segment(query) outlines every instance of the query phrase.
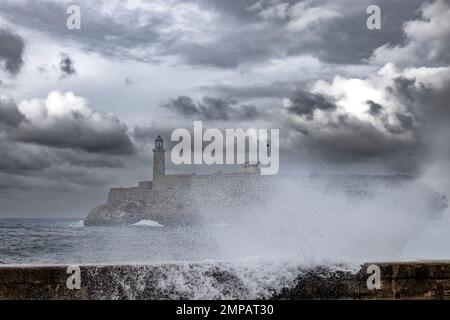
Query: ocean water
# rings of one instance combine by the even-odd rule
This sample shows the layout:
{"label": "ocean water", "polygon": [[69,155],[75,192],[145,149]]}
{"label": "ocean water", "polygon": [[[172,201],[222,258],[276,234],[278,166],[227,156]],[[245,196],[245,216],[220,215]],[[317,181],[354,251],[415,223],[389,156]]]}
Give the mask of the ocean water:
{"label": "ocean water", "polygon": [[84,227],[82,220],[76,219],[0,219],[0,264],[55,264],[84,263],[146,263],[180,261],[203,261],[207,259],[217,259],[221,258],[221,252],[216,240],[218,235],[227,231],[225,225],[196,227],[162,227],[146,221],[137,226],[119,227]]}
{"label": "ocean water", "polygon": [[268,221],[255,220],[243,225],[231,225],[223,222],[211,225],[183,227],[170,227],[146,220],[130,226],[118,227],[84,227],[82,219],[0,219],[0,264],[162,264],[170,262],[229,262],[288,261],[303,265],[329,265],[343,263],[364,263],[368,261],[443,260],[450,260],[450,237],[448,233],[450,226],[450,213],[446,212],[438,218],[422,216],[418,219],[393,216],[389,213],[384,215],[380,211],[358,217],[351,215],[342,216],[331,213],[324,216],[318,213],[312,218],[308,216],[300,219],[280,219],[275,215]]}
{"label": "ocean water", "polygon": [[[132,268],[132,272],[123,273],[118,265],[116,270],[98,277],[94,267],[85,276],[84,281],[95,281],[106,278],[107,282],[102,284],[105,290],[97,291],[95,299],[270,299],[285,290],[295,287],[299,278],[308,275],[309,270],[316,272],[316,265],[295,259],[278,259],[272,252],[264,254],[257,250],[241,250],[247,243],[238,235],[245,231],[225,223],[219,223],[212,225],[189,227],[168,227],[146,220],[133,226],[121,227],[83,227],[83,220],[71,219],[0,219],[0,264],[31,264],[35,265],[56,264],[62,265],[75,264],[124,264]],[[337,271],[357,273],[361,265],[348,263],[334,264],[329,263],[326,268],[318,271],[323,276],[331,276]],[[231,231],[238,229],[237,234]],[[256,237],[255,242],[261,241]],[[228,245],[223,246],[225,240]]]}
{"label": "ocean water", "polygon": [[[138,269],[130,275],[119,271],[111,275],[112,285],[96,298],[102,298],[207,299],[254,299],[275,297],[287,288],[295,289],[300,278],[307,279],[308,275],[332,276],[335,271],[360,272],[362,263],[369,262],[427,260],[450,260],[450,208],[437,211],[428,205],[429,196],[414,185],[396,189],[376,189],[371,196],[359,198],[349,197],[340,192],[320,192],[305,188],[300,190],[295,186],[279,186],[281,191],[270,195],[271,202],[238,208],[233,213],[241,218],[236,221],[226,220],[229,209],[218,206],[214,215],[224,218],[211,225],[180,227],[163,226],[156,222],[146,220],[130,226],[118,227],[85,227],[81,219],[0,219],[0,264],[124,264]],[[199,214],[210,215],[209,210]],[[99,278],[93,273],[91,280]]]}
{"label": "ocean water", "polygon": [[[305,265],[329,265],[339,263],[354,263],[432,259],[450,260],[450,210],[447,206],[437,211],[430,203],[430,192],[425,192],[420,183],[414,183],[398,188],[371,188],[371,195],[349,197],[345,192],[306,188],[301,188],[296,184],[283,183],[268,195],[270,202],[257,202],[235,208],[207,207],[198,211],[200,215],[219,217],[210,225],[169,227],[150,220],[141,221],[131,226],[116,227],[85,227],[80,219],[65,220],[61,219],[0,219],[0,264],[148,264],[172,262],[192,262],[291,261]],[[240,219],[228,219],[230,214]]]}
{"label": "ocean water", "polygon": [[[386,260],[448,259],[450,244],[448,234],[450,220],[446,215],[439,219],[431,219],[427,223],[400,237],[393,232],[383,232],[381,236],[376,236],[376,228],[361,230],[361,224],[356,228],[347,221],[346,227],[335,232],[323,228],[326,224],[337,225],[335,220],[327,222],[317,216],[318,225],[302,219],[302,227],[294,224],[282,224],[282,228],[272,223],[273,229],[263,227],[255,222],[251,225],[241,226],[219,223],[212,225],[185,227],[166,227],[151,221],[143,221],[134,226],[120,227],[85,227],[80,219],[0,219],[0,264],[31,264],[35,265],[56,264],[123,264],[131,266],[133,273],[123,273],[120,268],[107,275],[106,290],[99,291],[95,297],[101,299],[269,299],[285,292],[294,292],[299,282],[311,276],[333,277],[336,271],[354,274],[361,271],[361,263]],[[95,269],[86,276],[87,281],[105,278],[96,276]],[[295,225],[295,232],[286,225]]]}
{"label": "ocean water", "polygon": [[[80,219],[65,220],[61,219],[0,219],[0,264],[148,264],[172,262],[213,262],[288,261],[304,265],[330,265],[338,263],[363,263],[369,261],[442,260],[450,259],[450,209],[444,206],[437,211],[435,196],[419,181],[400,186],[372,185],[369,193],[363,193],[357,197],[348,195],[342,187],[329,188],[328,184],[316,186],[295,181],[276,184],[259,198],[271,200],[262,202],[254,200],[240,207],[226,208],[219,205],[200,208],[198,214],[207,217],[217,217],[212,225],[169,227],[147,219],[134,225],[121,227],[85,227]],[[243,193],[244,200],[249,198]],[[442,192],[448,189],[438,188]]]}

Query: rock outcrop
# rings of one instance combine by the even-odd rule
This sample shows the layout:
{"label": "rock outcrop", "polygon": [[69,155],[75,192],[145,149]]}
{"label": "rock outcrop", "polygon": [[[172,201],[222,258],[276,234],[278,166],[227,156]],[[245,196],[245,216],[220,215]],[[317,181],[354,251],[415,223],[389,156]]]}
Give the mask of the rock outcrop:
{"label": "rock outcrop", "polygon": [[135,223],[140,221],[145,218],[145,204],[141,201],[126,201],[116,206],[112,204],[107,204],[99,206],[93,209],[88,216],[84,221],[85,225],[127,225]]}

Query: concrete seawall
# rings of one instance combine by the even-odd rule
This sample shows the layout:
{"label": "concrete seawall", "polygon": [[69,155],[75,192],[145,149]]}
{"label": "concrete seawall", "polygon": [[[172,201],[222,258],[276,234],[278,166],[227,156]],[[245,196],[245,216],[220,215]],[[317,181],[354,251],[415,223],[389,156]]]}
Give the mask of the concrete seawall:
{"label": "concrete seawall", "polygon": [[[199,279],[202,284],[206,282],[218,292],[221,290],[228,293],[227,298],[254,299],[233,268],[222,268],[212,264],[180,264],[148,265],[118,265],[42,266],[10,265],[0,266],[0,299],[193,299],[197,298],[194,291],[199,290],[192,283]],[[259,297],[265,299],[450,299],[450,262],[435,262],[371,263],[362,265],[354,271],[341,270],[327,266],[320,266],[299,270],[295,280],[273,291],[272,295]],[[190,274],[199,268],[203,270],[191,279],[186,278],[186,274]],[[175,282],[168,281],[169,274],[178,274]],[[220,294],[211,298],[220,298]]]}

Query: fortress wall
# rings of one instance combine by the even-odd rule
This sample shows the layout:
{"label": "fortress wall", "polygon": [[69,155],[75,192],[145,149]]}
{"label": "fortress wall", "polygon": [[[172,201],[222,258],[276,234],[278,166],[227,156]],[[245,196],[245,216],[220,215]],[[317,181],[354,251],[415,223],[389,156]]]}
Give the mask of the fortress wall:
{"label": "fortress wall", "polygon": [[250,175],[214,175],[210,176],[196,175],[177,175],[166,177],[165,184],[159,189],[154,189],[148,192],[145,197],[146,209],[146,218],[157,221],[163,225],[186,224],[205,223],[230,222],[235,218],[243,219],[242,212],[246,205],[254,206],[255,203],[262,203],[261,195],[265,195],[255,188],[255,184],[261,187],[262,177],[249,174]]}
{"label": "fortress wall", "polygon": [[182,189],[187,190],[190,188],[191,184],[191,175],[166,175],[154,184],[154,190],[161,190]]}
{"label": "fortress wall", "polygon": [[143,181],[139,182],[138,188],[151,190],[153,185],[152,181]]}
{"label": "fortress wall", "polygon": [[146,194],[150,191],[146,189],[138,187],[134,187],[132,188],[112,188],[109,193],[107,203],[116,206],[124,202],[129,201],[144,201]]}
{"label": "fortress wall", "polygon": [[178,190],[152,190],[145,195],[146,211],[149,219],[155,220],[164,225],[167,225],[182,224],[180,225],[197,223],[198,221],[194,214],[197,212],[195,202],[189,195],[189,192],[181,192]]}
{"label": "fortress wall", "polygon": [[[0,266],[0,299],[193,299],[201,292],[208,292],[208,284],[220,283],[214,295],[219,294],[228,299],[255,299],[251,292],[246,286],[248,279],[230,264],[206,263],[188,264],[132,265],[112,265],[50,266]],[[268,299],[450,299],[450,262],[430,262],[381,263],[363,264],[353,271],[349,271],[331,266],[320,266],[305,268],[299,266],[291,271],[297,275],[294,281],[280,290],[275,283],[264,283],[270,288],[273,284],[274,288],[272,295],[262,297]],[[375,265],[379,268],[379,287],[368,288],[367,284],[371,273],[367,270]],[[184,282],[179,282],[179,273],[186,275]],[[167,286],[169,279],[176,279],[172,286]],[[191,289],[185,290],[188,283]],[[200,278],[204,281],[195,281]],[[78,280],[78,285],[74,285]]]}

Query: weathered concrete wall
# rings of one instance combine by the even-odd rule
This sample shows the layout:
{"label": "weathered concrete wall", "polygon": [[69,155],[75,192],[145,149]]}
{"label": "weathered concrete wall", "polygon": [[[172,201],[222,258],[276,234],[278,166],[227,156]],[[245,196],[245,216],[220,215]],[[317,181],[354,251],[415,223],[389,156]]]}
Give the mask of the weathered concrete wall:
{"label": "weathered concrete wall", "polygon": [[[165,265],[142,265],[88,266],[72,267],[68,271],[68,266],[0,266],[0,299],[191,299],[196,298],[195,287],[190,281],[200,277],[197,273],[193,279],[179,278],[176,283],[182,286],[175,286],[167,280],[170,274],[190,274],[200,266],[202,271],[199,284],[207,283],[219,291],[227,292],[226,298],[250,298],[237,273],[231,268],[219,268],[215,265],[185,264],[167,264]],[[450,262],[420,262],[408,263],[363,264],[358,272],[340,271],[326,267],[317,267],[306,270],[299,270],[299,274],[293,283],[264,298],[273,299],[450,299]],[[375,275],[368,267],[376,265],[380,269],[380,289],[369,289],[367,285],[368,278]]]}

